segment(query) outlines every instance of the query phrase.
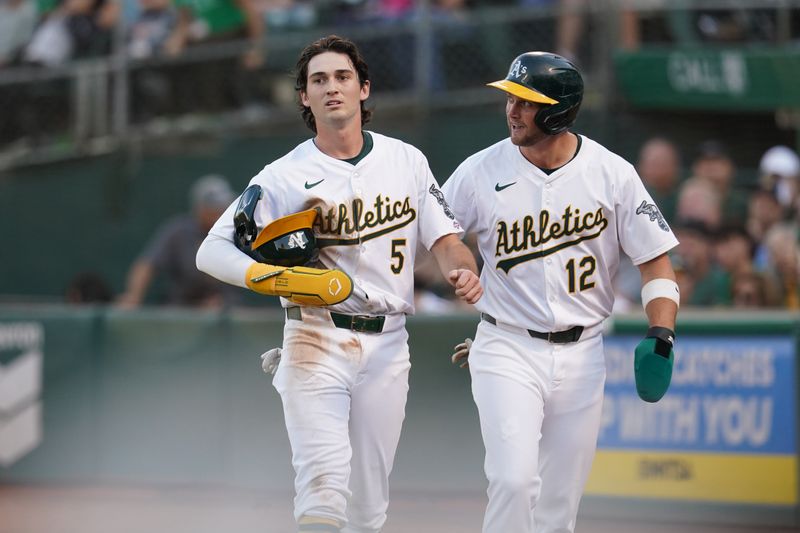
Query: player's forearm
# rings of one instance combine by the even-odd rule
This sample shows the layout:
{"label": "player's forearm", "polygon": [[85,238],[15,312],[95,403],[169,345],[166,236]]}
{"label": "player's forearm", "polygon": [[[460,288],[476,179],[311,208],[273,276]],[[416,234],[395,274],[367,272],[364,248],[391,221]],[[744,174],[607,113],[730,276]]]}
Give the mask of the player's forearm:
{"label": "player's forearm", "polygon": [[[645,304],[645,312],[648,318],[648,322],[651,327],[655,326],[664,327],[674,330],[678,308],[678,303],[671,298],[679,299],[676,285],[670,289],[669,282],[675,283],[676,278],[669,258],[665,253],[658,257],[639,266],[641,274],[643,288],[654,280],[661,285],[656,294],[661,290],[666,297],[655,297]],[[669,291],[675,291],[674,295]]]}
{"label": "player's forearm", "polygon": [[153,277],[153,267],[149,262],[140,260],[133,265],[127,278],[125,291],[120,298],[120,302],[130,305],[138,305],[142,302]]}
{"label": "player's forearm", "polygon": [[436,259],[442,273],[446,278],[451,271],[456,270],[468,270],[478,275],[477,263],[472,253],[456,234],[450,234],[440,238],[430,249]]}
{"label": "player's forearm", "polygon": [[217,236],[209,234],[198,249],[196,260],[196,265],[198,269],[226,283],[245,288],[246,271],[254,263],[253,259],[240,251],[232,242]]}
{"label": "player's forearm", "polygon": [[678,307],[673,301],[663,298],[659,298],[650,302],[647,306],[645,310],[648,320],[649,327],[664,327],[674,331]]}

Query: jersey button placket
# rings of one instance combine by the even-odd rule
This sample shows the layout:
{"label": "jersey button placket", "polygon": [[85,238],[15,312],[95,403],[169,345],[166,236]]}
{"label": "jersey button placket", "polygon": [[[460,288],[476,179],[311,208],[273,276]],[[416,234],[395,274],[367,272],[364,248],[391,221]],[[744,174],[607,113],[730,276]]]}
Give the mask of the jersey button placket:
{"label": "jersey button placket", "polygon": [[[359,199],[363,201],[362,181],[359,172],[356,171],[351,174],[351,183],[355,198]],[[362,241],[361,243],[361,231],[360,228],[357,232],[357,237],[360,243],[356,246],[359,253],[356,261],[360,266],[360,261],[366,251],[366,247]],[[360,280],[356,282],[360,284]]]}
{"label": "jersey button placket", "polygon": [[[551,304],[556,302],[555,289],[555,284],[553,279],[554,275],[552,269],[553,261],[551,257],[546,257],[544,268],[548,299]],[[552,183],[546,183],[542,195],[542,204],[544,209],[550,210],[551,204],[551,193]],[[544,232],[544,228],[540,228],[540,231]]]}

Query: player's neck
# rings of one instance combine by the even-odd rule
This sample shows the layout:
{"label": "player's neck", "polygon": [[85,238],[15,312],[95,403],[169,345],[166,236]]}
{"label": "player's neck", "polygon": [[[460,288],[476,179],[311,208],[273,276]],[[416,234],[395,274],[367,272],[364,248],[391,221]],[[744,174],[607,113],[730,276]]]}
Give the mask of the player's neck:
{"label": "player's neck", "polygon": [[335,129],[328,127],[318,126],[317,135],[313,140],[318,149],[327,155],[337,159],[349,159],[357,156],[363,148],[363,136],[361,128],[361,122],[357,121],[346,127],[339,129]]}
{"label": "player's neck", "polygon": [[539,168],[548,169],[555,169],[561,167],[573,158],[578,145],[578,141],[576,135],[568,131],[554,136],[547,136],[540,141],[532,145],[519,147],[521,153],[527,160]]}

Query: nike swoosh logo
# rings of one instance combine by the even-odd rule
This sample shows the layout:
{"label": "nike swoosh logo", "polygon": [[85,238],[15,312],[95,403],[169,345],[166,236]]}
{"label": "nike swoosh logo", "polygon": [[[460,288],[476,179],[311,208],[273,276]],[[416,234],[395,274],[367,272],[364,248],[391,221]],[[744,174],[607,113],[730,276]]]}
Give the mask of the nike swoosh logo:
{"label": "nike swoosh logo", "polygon": [[495,189],[498,193],[499,192],[515,184],[516,184],[516,182],[512,182],[502,186],[498,182],[495,187]]}
{"label": "nike swoosh logo", "polygon": [[324,178],[314,183],[309,183],[307,180],[305,183],[305,187],[306,189],[310,189],[318,185],[324,181]]}

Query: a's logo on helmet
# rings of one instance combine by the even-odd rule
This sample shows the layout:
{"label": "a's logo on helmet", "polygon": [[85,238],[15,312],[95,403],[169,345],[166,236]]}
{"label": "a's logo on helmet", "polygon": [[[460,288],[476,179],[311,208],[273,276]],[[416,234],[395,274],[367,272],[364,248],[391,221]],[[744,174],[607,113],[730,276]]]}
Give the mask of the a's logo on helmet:
{"label": "a's logo on helmet", "polygon": [[509,72],[509,77],[516,77],[518,78],[527,73],[527,66],[523,66],[521,61],[517,60],[513,64]]}
{"label": "a's logo on helmet", "polygon": [[329,283],[328,291],[331,296],[337,296],[341,292],[342,288],[341,282],[336,278],[332,278]]}
{"label": "a's logo on helmet", "polygon": [[288,247],[293,249],[298,248],[305,249],[308,241],[305,236],[302,232],[296,232],[290,236],[287,243]]}

